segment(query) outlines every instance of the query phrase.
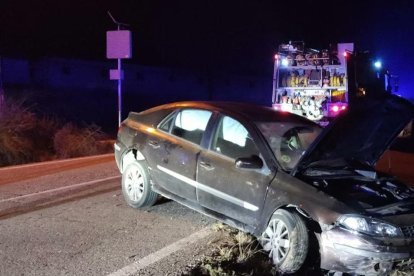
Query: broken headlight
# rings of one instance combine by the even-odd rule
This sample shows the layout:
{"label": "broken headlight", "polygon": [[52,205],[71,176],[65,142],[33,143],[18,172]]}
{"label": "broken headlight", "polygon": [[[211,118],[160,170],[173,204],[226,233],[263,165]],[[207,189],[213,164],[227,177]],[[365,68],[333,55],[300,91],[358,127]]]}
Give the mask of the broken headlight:
{"label": "broken headlight", "polygon": [[348,229],[367,234],[372,236],[387,237],[399,237],[403,236],[402,232],[400,228],[386,222],[377,219],[355,215],[343,215],[338,220],[341,225]]}

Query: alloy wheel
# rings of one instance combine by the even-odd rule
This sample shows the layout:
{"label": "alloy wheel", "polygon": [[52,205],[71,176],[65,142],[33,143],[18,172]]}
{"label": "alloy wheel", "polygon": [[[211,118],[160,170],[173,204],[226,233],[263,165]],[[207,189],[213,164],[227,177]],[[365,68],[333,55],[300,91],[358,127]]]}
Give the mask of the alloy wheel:
{"label": "alloy wheel", "polygon": [[272,219],[269,223],[266,229],[261,238],[261,242],[264,250],[269,252],[269,256],[273,261],[274,264],[277,265],[283,262],[289,250],[290,245],[289,232],[287,227],[284,222],[278,219]]}

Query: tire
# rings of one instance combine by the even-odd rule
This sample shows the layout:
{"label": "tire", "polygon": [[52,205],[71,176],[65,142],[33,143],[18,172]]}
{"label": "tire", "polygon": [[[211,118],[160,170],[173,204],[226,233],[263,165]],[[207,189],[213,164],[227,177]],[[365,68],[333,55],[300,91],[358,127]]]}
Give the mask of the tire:
{"label": "tire", "polygon": [[280,272],[285,273],[296,273],[304,264],[307,256],[309,245],[309,240],[308,231],[302,218],[296,213],[290,212],[286,210],[280,209],[273,214],[266,229],[263,233],[259,240],[264,250],[269,253],[269,256],[273,263]]}
{"label": "tire", "polygon": [[125,199],[128,205],[134,208],[139,208],[154,205],[158,198],[158,194],[153,191],[151,186],[149,173],[147,168],[145,162],[141,161],[135,161],[128,165],[124,171],[122,175],[122,192]]}

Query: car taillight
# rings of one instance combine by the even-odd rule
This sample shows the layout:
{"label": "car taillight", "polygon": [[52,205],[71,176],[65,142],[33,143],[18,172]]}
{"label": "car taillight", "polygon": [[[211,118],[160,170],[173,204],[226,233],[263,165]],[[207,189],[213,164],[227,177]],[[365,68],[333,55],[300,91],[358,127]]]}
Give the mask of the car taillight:
{"label": "car taillight", "polygon": [[345,112],[347,110],[347,106],[348,107],[346,103],[333,103],[328,105],[329,114],[329,116],[334,117],[335,117],[343,112]]}

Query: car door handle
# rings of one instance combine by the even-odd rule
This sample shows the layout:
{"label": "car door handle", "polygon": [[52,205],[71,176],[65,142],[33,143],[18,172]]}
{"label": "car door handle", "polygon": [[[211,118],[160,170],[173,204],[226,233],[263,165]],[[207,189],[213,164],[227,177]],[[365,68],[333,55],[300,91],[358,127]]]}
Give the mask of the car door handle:
{"label": "car door handle", "polygon": [[148,146],[149,145],[153,148],[155,149],[160,147],[159,143],[156,141],[151,140],[148,142]]}
{"label": "car door handle", "polygon": [[208,163],[203,161],[200,161],[200,166],[209,171],[214,169],[213,165],[212,167],[211,164]]}

